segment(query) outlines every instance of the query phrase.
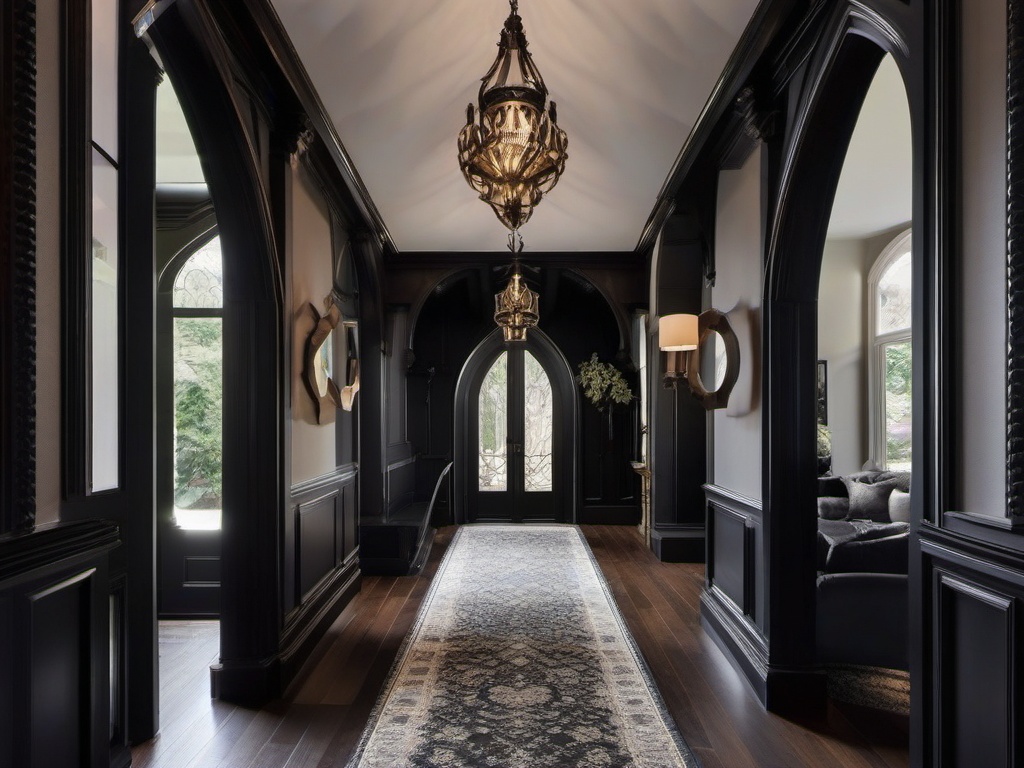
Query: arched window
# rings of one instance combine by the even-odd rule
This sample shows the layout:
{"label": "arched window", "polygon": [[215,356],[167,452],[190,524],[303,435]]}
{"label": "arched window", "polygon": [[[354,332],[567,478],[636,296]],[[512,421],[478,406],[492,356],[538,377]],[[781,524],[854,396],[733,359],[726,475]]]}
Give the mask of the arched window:
{"label": "arched window", "polygon": [[910,471],[912,460],[912,273],[911,231],[907,230],[892,241],[879,256],[869,274],[869,337],[870,341],[869,370],[869,399],[871,419],[870,431],[871,463],[882,469]]}
{"label": "arched window", "polygon": [[191,255],[175,276],[172,295],[173,336],[174,456],[174,518],[179,527],[187,529],[219,529],[221,513],[223,276],[220,237],[214,237]]}

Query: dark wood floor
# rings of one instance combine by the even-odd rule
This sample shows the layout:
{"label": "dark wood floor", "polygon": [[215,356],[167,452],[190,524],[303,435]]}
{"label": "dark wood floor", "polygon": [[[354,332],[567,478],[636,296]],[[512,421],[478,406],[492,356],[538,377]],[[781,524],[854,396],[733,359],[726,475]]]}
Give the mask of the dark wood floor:
{"label": "dark wood floor", "polygon": [[[169,623],[161,626],[161,734],[132,751],[136,768],[327,768],[344,766],[354,749],[392,663],[455,529],[440,530],[428,565],[421,576],[400,578],[367,577],[361,592],[333,626],[303,678],[284,699],[256,712],[209,699],[209,666],[217,656],[217,623]],[[703,565],[661,563],[645,548],[633,527],[584,526],[586,536],[622,612],[686,741],[706,768],[837,766],[892,768],[908,765],[906,720],[853,706],[829,704],[826,711],[794,722],[765,712],[718,648],[699,627],[699,596],[703,583]]]}

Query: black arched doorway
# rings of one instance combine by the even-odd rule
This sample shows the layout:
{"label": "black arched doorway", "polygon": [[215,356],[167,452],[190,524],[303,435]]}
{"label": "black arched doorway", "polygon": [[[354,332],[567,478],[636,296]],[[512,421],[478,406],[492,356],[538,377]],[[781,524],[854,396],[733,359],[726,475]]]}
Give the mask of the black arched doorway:
{"label": "black arched doorway", "polygon": [[494,330],[475,348],[460,374],[455,397],[455,437],[456,520],[460,522],[573,522],[575,518],[575,485],[577,401],[572,374],[564,356],[545,334],[533,328],[526,344],[504,344],[500,330]]}

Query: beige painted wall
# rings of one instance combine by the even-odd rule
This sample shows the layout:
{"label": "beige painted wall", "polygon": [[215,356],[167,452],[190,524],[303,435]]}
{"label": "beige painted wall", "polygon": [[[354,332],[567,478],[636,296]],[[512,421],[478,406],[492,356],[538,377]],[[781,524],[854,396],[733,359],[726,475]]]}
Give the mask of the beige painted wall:
{"label": "beige painted wall", "polygon": [[739,338],[741,351],[740,380],[730,400],[730,409],[714,411],[714,483],[754,499],[761,499],[761,410],[759,400],[760,378],[758,349],[760,345],[760,311],[762,291],[761,152],[758,148],[740,170],[721,172],[719,178],[716,231],[716,283],[712,293],[712,306],[727,314]]}
{"label": "beige painted wall", "polygon": [[308,174],[300,167],[287,170],[287,219],[286,256],[291,274],[293,315],[288,329],[292,334],[291,389],[292,393],[291,448],[291,483],[294,484],[330,473],[336,468],[335,422],[318,425],[313,403],[302,378],[305,342],[315,323],[309,304],[313,304],[321,314],[325,311],[324,301],[333,289],[333,259],[329,212],[324,197]]}
{"label": "beige painted wall", "polygon": [[36,361],[36,523],[41,524],[59,520],[60,488],[61,403],[60,398],[60,230],[60,109],[59,98],[60,0],[37,0],[37,125],[36,130],[37,156],[36,198],[47,203],[36,207],[37,312]]}
{"label": "beige painted wall", "polygon": [[825,242],[818,297],[818,358],[827,361],[828,422],[832,438],[832,474],[848,474],[859,470],[867,458],[867,378],[865,353],[866,311],[865,299],[867,272],[865,265],[865,242],[859,239],[832,239]]}
{"label": "beige painted wall", "polygon": [[1006,0],[974,0],[963,5],[962,172],[963,183],[962,230],[962,383],[964,393],[961,425],[963,440],[960,471],[965,512],[1002,516],[1005,512],[1005,392],[1006,238],[1005,234],[1006,8]]}

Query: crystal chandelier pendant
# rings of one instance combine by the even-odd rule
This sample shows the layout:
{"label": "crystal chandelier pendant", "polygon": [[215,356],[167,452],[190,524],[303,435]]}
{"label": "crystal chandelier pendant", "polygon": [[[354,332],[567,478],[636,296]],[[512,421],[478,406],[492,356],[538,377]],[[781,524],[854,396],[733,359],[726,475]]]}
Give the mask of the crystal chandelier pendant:
{"label": "crystal chandelier pendant", "polygon": [[502,29],[497,58],[482,80],[478,98],[478,107],[467,106],[467,123],[459,135],[458,148],[460,167],[468,183],[492,209],[505,226],[514,231],[524,225],[543,196],[555,186],[564,169],[566,159],[567,135],[557,124],[556,104],[547,100],[548,90],[529,52],[516,0],[510,0],[511,11]]}

